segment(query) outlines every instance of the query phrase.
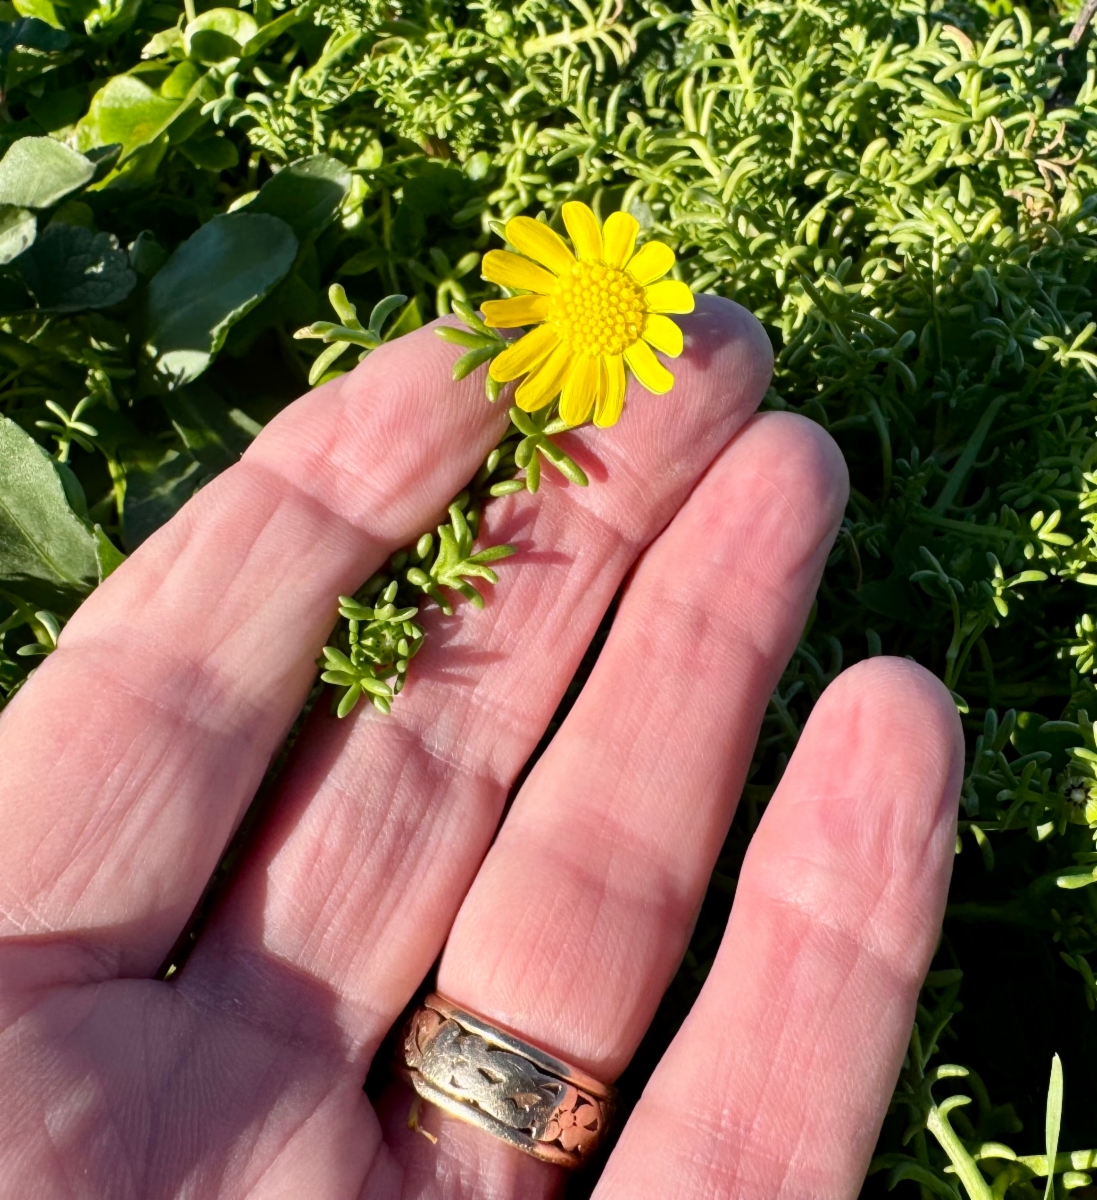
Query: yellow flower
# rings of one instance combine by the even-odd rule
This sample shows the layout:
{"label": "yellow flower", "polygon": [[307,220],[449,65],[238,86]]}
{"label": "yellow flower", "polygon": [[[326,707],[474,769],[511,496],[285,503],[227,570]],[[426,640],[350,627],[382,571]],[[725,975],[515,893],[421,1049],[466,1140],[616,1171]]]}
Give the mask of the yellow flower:
{"label": "yellow flower", "polygon": [[645,388],[659,395],[671,390],[675,378],[657,359],[651,347],[675,358],[683,349],[682,331],[665,313],[691,313],[695,299],[686,283],[660,279],[674,266],[674,254],[664,243],[652,241],[635,251],[638,222],[623,211],[611,214],[602,230],[592,210],[581,202],[568,202],[561,212],[576,253],[547,224],[519,216],[506,223],[506,238],[521,254],[492,250],[484,257],[483,274],[489,281],[527,294],[483,303],[485,322],[496,329],[538,325],[493,359],[489,374],[501,384],[525,375],[515,394],[516,405],[527,411],[539,410],[560,395],[560,417],[571,426],[583,424],[593,413],[596,426],[612,426],[621,414],[626,386],[626,365]]}

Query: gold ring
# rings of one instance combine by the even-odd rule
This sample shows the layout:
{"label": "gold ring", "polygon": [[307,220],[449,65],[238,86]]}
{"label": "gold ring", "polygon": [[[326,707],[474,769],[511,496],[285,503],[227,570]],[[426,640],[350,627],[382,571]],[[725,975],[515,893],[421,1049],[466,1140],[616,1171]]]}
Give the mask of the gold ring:
{"label": "gold ring", "polygon": [[614,1108],[615,1090],[436,994],[430,994],[408,1021],[403,1040],[403,1074],[421,1098],[537,1158],[567,1168],[581,1167],[603,1138]]}

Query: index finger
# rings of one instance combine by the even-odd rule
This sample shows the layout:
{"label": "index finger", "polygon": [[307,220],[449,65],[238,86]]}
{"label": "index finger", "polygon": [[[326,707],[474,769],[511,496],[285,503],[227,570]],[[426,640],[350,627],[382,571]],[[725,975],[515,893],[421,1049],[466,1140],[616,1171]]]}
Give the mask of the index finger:
{"label": "index finger", "polygon": [[0,717],[0,821],[7,832],[0,842],[0,937],[63,931],[97,948],[92,972],[148,973],[155,970],[185,922],[243,810],[308,693],[316,658],[335,620],[336,596],[353,591],[397,548],[429,526],[475,471],[505,426],[505,409],[485,403],[479,381],[449,382],[453,353],[427,328],[379,349],[355,371],[310,393],[277,416],[237,464],[207,486],[94,593],[69,623],[57,649]]}

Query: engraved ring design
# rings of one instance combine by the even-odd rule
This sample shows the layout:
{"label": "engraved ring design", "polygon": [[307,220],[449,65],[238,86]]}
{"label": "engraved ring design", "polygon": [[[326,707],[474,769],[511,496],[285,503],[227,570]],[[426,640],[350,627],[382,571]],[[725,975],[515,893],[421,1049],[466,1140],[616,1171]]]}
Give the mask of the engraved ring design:
{"label": "engraved ring design", "polygon": [[403,1040],[403,1074],[421,1098],[539,1159],[568,1168],[580,1167],[590,1156],[605,1134],[614,1106],[615,1090],[436,994],[429,995],[408,1021]]}

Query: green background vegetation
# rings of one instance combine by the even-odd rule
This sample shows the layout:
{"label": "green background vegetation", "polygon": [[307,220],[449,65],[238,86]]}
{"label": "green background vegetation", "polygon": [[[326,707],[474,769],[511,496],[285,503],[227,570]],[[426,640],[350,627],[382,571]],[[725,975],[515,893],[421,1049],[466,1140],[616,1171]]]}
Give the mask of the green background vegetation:
{"label": "green background vegetation", "polygon": [[[1092,31],[1071,32],[1077,11],[946,0],[763,0],[753,5],[687,0],[527,0],[517,5],[449,0],[245,0],[235,9],[153,0],[0,0],[0,700],[16,689],[84,595],[207,480],[233,461],[270,416],[305,389],[321,344],[293,339],[298,328],[334,317],[326,293],[337,282],[363,313],[390,293],[411,298],[389,314],[382,336],[397,336],[457,303],[487,297],[476,263],[497,238],[490,223],[523,212],[555,219],[564,199],[583,198],[604,215],[623,207],[678,251],[682,279],[747,304],[767,326],[778,357],[767,407],[798,410],[827,427],[847,454],[854,490],[811,622],[770,706],[744,798],[687,959],[624,1086],[632,1096],[702,982],[718,941],[744,848],[819,693],[845,664],[879,653],[910,655],[943,677],[961,709],[970,745],[955,878],[941,946],[868,1190],[985,1197],[1042,1193],[1043,1155],[1049,1059],[1060,1052],[1068,1081],[1059,1150],[1097,1148],[1097,790],[1096,693],[1097,477],[1097,304],[1097,54]],[[1087,1187],[1086,1157],[1059,1157],[1056,1188]],[[324,378],[354,364],[347,353],[319,364]]]}

